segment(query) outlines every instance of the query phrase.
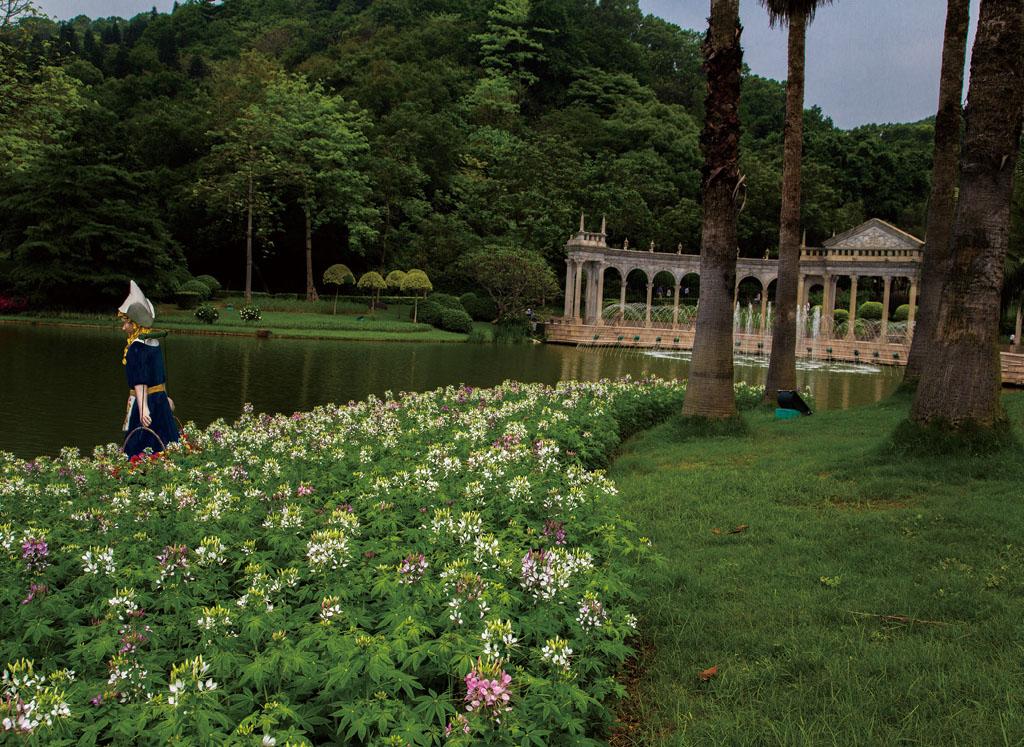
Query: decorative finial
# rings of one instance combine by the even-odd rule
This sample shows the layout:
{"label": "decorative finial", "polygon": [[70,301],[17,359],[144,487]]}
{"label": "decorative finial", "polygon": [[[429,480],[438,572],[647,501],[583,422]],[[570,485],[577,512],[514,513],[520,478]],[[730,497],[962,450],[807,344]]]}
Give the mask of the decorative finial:
{"label": "decorative finial", "polygon": [[580,226],[579,230],[580,232],[584,232],[585,231],[584,222],[584,214],[585,213],[581,212],[580,222]]}
{"label": "decorative finial", "polygon": [[606,234],[606,223],[605,216],[602,216],[601,230],[601,234],[604,235]]}

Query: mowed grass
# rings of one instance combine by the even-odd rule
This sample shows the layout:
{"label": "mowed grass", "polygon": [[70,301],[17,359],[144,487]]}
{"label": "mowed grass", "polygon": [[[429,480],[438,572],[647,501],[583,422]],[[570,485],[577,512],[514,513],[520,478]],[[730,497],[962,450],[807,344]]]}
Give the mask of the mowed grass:
{"label": "mowed grass", "polygon": [[[196,318],[193,310],[182,310],[171,304],[158,304],[156,328],[188,332],[256,335],[258,330],[270,330],[272,334],[282,337],[299,338],[410,342],[465,342],[467,334],[445,331],[423,323],[413,323],[413,305],[393,305],[388,309],[377,310],[374,316],[362,305],[339,301],[337,314],[333,313],[332,303],[323,301],[316,304],[296,301],[271,302],[271,308],[262,310],[262,319],[257,322],[246,322],[239,317],[238,310],[245,302],[240,299],[216,299],[214,303],[220,315],[216,322],[208,324]],[[29,323],[121,327],[115,314],[42,312],[32,314],[0,315],[0,321],[25,322]],[[493,325],[475,322],[473,327],[489,338],[493,336]]]}
{"label": "mowed grass", "polygon": [[[613,737],[614,745],[1024,745],[1024,455],[1017,445],[989,457],[915,455],[895,458],[882,445],[909,410],[911,399],[899,395],[876,405],[779,421],[768,410],[751,413],[724,434],[693,437],[680,418],[640,434],[627,442],[609,472],[625,501],[625,510],[666,560],[638,591],[644,650],[621,713],[624,724]],[[1018,438],[1024,431],[1024,393],[1003,397]]]}

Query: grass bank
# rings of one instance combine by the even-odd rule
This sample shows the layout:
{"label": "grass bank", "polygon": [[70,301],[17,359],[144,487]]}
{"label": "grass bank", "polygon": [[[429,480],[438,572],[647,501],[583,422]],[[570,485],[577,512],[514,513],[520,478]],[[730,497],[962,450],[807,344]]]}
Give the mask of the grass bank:
{"label": "grass bank", "polygon": [[[920,744],[999,745],[1024,743],[1024,511],[1021,504],[1024,462],[1017,447],[991,457],[887,456],[879,444],[907,414],[911,400],[897,396],[872,406],[781,421],[762,411],[744,414],[747,429],[737,435],[693,439],[677,420],[643,432],[624,445],[610,472],[631,516],[667,561],[658,573],[647,576],[640,590],[644,650],[614,745],[793,744]],[[1018,437],[1024,430],[1024,394],[1009,394],[1004,399]]]}
{"label": "grass bank", "polygon": [[[263,318],[258,322],[246,322],[239,317],[238,310],[244,301],[231,298],[215,301],[220,315],[214,323],[208,324],[195,318],[193,311],[179,309],[173,305],[157,305],[157,328],[204,334],[255,335],[266,330],[275,336],[291,338],[418,342],[465,342],[468,335],[439,330],[430,325],[412,322],[412,306],[393,306],[370,315],[363,306],[339,301],[337,314],[332,313],[332,304],[325,302],[303,306],[306,302],[286,301],[274,303],[262,310]],[[0,315],[0,322],[120,327],[114,314],[106,314],[42,311],[30,313]],[[474,330],[480,329],[485,336],[493,337],[492,325],[474,322]]]}

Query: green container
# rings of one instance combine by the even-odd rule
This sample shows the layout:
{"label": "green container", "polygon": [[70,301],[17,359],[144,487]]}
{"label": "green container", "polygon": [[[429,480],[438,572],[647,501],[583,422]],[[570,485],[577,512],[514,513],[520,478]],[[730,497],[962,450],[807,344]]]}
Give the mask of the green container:
{"label": "green container", "polygon": [[776,408],[775,413],[776,419],[783,419],[798,418],[801,414],[798,410],[783,408]]}

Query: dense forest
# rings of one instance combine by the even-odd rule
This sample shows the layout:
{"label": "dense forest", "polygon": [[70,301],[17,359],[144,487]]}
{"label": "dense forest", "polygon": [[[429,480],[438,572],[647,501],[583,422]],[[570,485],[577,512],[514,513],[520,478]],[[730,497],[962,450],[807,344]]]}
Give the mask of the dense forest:
{"label": "dense forest", "polygon": [[[471,290],[465,257],[494,248],[517,248],[541,255],[561,278],[565,243],[583,211],[591,228],[606,216],[610,243],[699,251],[701,221],[699,136],[704,88],[699,31],[686,30],[640,11],[636,0],[196,0],[127,19],[78,17],[64,24],[28,15],[0,30],[0,215],[0,250],[5,288],[36,303],[94,305],[122,297],[127,277],[136,277],[156,298],[172,293],[193,275],[210,274],[235,290],[244,284],[246,234],[251,211],[255,291],[304,292],[308,234],[316,279],[333,263],[344,262],[355,271],[423,268],[438,290]],[[810,244],[876,216],[921,237],[930,178],[933,130],[931,120],[839,130],[819,108],[804,115],[803,226]],[[746,74],[741,99],[744,206],[739,218],[740,253],[746,257],[777,251],[785,84]]]}

